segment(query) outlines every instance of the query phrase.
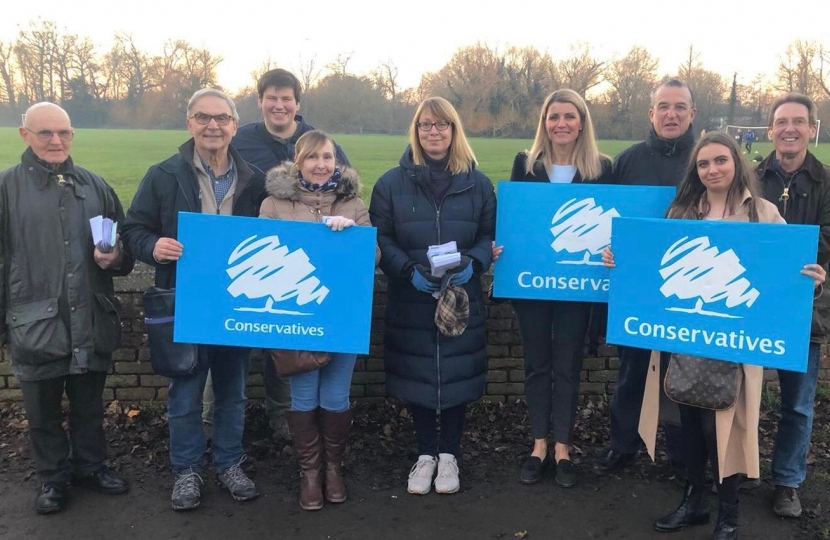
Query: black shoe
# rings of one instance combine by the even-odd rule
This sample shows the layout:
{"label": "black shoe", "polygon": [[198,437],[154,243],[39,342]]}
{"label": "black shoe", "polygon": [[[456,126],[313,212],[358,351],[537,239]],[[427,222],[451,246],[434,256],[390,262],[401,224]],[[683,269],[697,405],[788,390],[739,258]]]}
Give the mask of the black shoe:
{"label": "black shoe", "polygon": [[622,469],[633,463],[636,458],[636,454],[621,454],[607,448],[603,453],[602,457],[593,465],[593,470],[598,474],[605,474]]}
{"label": "black shoe", "polygon": [[48,514],[61,511],[66,507],[68,496],[68,488],[67,484],[62,482],[58,483],[53,483],[47,482],[42,485],[40,492],[36,499],[36,511],[40,514]]}
{"label": "black shoe", "polygon": [[712,538],[714,540],[737,540],[738,536],[738,503],[730,504],[720,503],[717,523]]}
{"label": "black shoe", "polygon": [[129,490],[129,484],[128,482],[106,467],[101,467],[99,470],[87,476],[73,478],[73,484],[75,485],[91,487],[104,494],[113,495],[125,493]]}
{"label": "black shoe", "polygon": [[775,489],[773,510],[775,514],[781,517],[797,518],[801,516],[802,512],[802,507],[797,489],[783,486],[776,486]]}
{"label": "black shoe", "polygon": [[544,471],[550,464],[550,458],[547,454],[544,460],[531,455],[526,458],[521,468],[519,481],[522,483],[527,484],[532,484],[537,482],[542,479]]}
{"label": "black shoe", "polygon": [[556,464],[556,473],[555,480],[558,485],[564,488],[570,488],[574,486],[577,480],[576,469],[572,462],[568,459],[561,459]]}
{"label": "black shoe", "polygon": [[658,532],[677,532],[688,526],[701,525],[709,522],[710,516],[707,491],[705,486],[692,486],[687,484],[681,504],[674,512],[654,522],[654,529]]}

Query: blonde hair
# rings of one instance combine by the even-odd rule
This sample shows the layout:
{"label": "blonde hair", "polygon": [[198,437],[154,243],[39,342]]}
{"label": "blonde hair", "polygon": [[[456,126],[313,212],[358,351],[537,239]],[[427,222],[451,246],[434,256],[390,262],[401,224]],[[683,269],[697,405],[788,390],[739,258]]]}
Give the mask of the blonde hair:
{"label": "blonde hair", "polygon": [[526,173],[532,173],[534,163],[540,159],[549,175],[553,164],[553,144],[547,132],[546,121],[548,110],[553,103],[570,103],[576,108],[580,116],[582,128],[577,137],[571,158],[572,163],[577,169],[583,180],[595,179],[601,176],[602,172],[601,158],[611,159],[598,151],[592,120],[586,102],[578,93],[570,89],[560,89],[550,94],[546,99],[542,107],[535,137],[532,147],[527,153]]}
{"label": "blonde hair", "polygon": [[425,165],[424,152],[420,143],[417,124],[421,115],[425,112],[431,113],[434,121],[445,121],[449,123],[452,131],[452,136],[448,153],[448,168],[452,174],[458,174],[470,171],[474,167],[476,159],[464,133],[462,122],[457,112],[450,102],[441,97],[431,97],[420,103],[409,127],[409,140],[413,156],[413,162],[417,165]]}
{"label": "blonde hair", "polygon": [[[312,130],[303,134],[297,141],[295,145],[295,152],[294,161],[290,169],[291,175],[296,175],[300,169],[301,164],[313,153],[323,147],[327,142],[331,143],[332,149],[337,160],[336,146],[332,138],[327,134],[320,130]],[[340,165],[337,161],[335,165]]]}

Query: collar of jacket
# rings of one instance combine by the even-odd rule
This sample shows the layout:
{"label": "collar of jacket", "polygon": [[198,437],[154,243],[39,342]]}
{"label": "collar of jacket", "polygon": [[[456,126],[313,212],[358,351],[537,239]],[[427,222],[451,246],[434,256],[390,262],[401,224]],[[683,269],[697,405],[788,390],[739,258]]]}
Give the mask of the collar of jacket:
{"label": "collar of jacket", "polygon": [[[805,172],[810,179],[815,182],[821,183],[826,174],[829,181],[830,175],[824,165],[808,150],[805,159],[801,166],[794,174]],[[774,166],[775,151],[772,151],[758,166],[756,170],[758,179],[762,179],[769,170],[769,172],[777,173]]]}
{"label": "collar of jacket", "polygon": [[[267,175],[265,183],[267,194],[276,198],[295,201],[300,200],[303,194],[310,195],[311,193],[302,186],[296,177],[290,172],[293,165],[292,161],[287,161],[270,170]],[[362,187],[356,170],[346,166],[341,166],[341,179],[336,189],[332,193],[337,199],[348,200],[360,196]]]}
{"label": "collar of jacket", "polygon": [[22,155],[21,160],[22,165],[26,168],[39,190],[45,189],[53,176],[60,174],[73,177],[77,177],[72,159],[69,157],[55,169],[49,168],[47,164],[38,158],[30,147],[27,148]]}
{"label": "collar of jacket", "polygon": [[[194,201],[198,199],[198,186],[196,169],[193,158],[195,151],[195,142],[192,137],[178,148],[179,152],[180,163],[185,169],[191,182],[189,188],[190,192],[194,197]],[[234,192],[234,203],[244,190],[250,185],[254,178],[255,174],[230,143],[228,149],[228,154],[233,160],[236,167],[237,177],[237,185]],[[185,191],[186,186],[182,184],[182,178],[176,173],[176,177],[183,191]],[[193,208],[196,208],[195,213],[200,211],[197,204],[193,203]],[[174,174],[177,171],[169,171]]]}
{"label": "collar of jacket", "polygon": [[[294,118],[296,124],[296,128],[293,134],[289,137],[283,138],[293,145],[305,132],[310,131],[306,127],[307,125],[301,115],[297,114]],[[256,129],[259,131],[260,135],[268,140],[275,140],[274,135],[269,132],[264,121],[257,123]],[[307,127],[314,129],[309,126]]]}
{"label": "collar of jacket", "polygon": [[[428,193],[431,193],[426,183],[429,176],[429,168],[425,165],[415,165],[413,159],[412,147],[408,144],[399,162],[401,167],[413,181],[417,185]],[[467,174],[453,174],[448,195],[470,187],[466,184],[473,184],[474,180],[471,174],[476,167],[475,162],[472,162],[470,170]]]}
{"label": "collar of jacket", "polygon": [[658,136],[653,126],[651,126],[646,142],[647,145],[659,154],[669,157],[681,151],[691,148],[694,144],[694,136],[693,127],[691,124],[686,132],[677,139],[663,139]]}

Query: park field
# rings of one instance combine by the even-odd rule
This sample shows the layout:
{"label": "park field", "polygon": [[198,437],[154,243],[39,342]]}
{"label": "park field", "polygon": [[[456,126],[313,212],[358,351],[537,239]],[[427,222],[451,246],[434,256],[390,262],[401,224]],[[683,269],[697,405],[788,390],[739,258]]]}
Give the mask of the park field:
{"label": "park field", "polygon": [[[101,175],[114,187],[126,209],[129,204],[141,179],[150,166],[172,155],[189,136],[185,131],[160,130],[77,129],[71,153],[75,162]],[[335,135],[336,142],[341,145],[363,180],[363,199],[368,202],[375,182],[382,173],[397,165],[408,138],[404,136],[376,135],[342,135]],[[508,178],[516,152],[529,148],[531,141],[526,139],[471,138],[471,144],[476,154],[480,168],[494,183]],[[15,128],[0,128],[0,170],[19,161],[24,145]],[[612,157],[631,145],[634,141],[600,140],[599,149]],[[830,164],[830,145],[820,144],[817,149],[811,146],[811,150],[825,163]],[[771,143],[755,143],[754,149],[765,155],[773,149]]]}

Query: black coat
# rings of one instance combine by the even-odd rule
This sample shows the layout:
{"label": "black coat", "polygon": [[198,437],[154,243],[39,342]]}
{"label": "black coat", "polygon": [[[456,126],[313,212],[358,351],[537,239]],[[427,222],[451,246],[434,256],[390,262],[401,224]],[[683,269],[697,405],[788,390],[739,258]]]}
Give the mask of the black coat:
{"label": "black coat", "polygon": [[669,140],[659,138],[652,126],[647,140],[630,147],[616,156],[613,167],[615,183],[623,185],[638,185],[677,186],[683,178],[695,143],[693,129],[690,125],[686,133],[677,139]]}
{"label": "black coat", "polygon": [[[316,129],[304,121],[301,115],[295,117],[297,124],[297,128],[292,136],[284,143],[277,141],[268,131],[264,122],[253,123],[242,126],[232,140],[231,144],[242,157],[250,164],[266,173],[271,169],[286,161],[293,161],[295,152],[295,146],[298,139],[307,132]],[[337,163],[347,166],[351,165],[339,145],[335,145]]]}
{"label": "black coat", "polygon": [[[830,261],[830,167],[824,166],[809,150],[802,166],[789,181],[774,165],[774,151],[755,170],[764,198],[776,205],[780,213],[788,224],[820,225],[817,262],[827,268]],[[823,342],[830,333],[830,295],[826,289],[821,297],[814,302],[811,332],[811,342]],[[789,196],[785,210],[782,198],[783,190],[789,182]]]}
{"label": "black coat", "polygon": [[[491,265],[495,222],[496,200],[492,182],[477,169],[453,176],[450,187],[443,201],[435,201],[430,188],[428,167],[413,164],[411,150],[407,147],[398,166],[386,172],[374,186],[370,207],[371,222],[378,230],[378,243],[381,250],[380,266],[388,278],[384,344],[386,387],[389,394],[406,402],[437,410],[441,410],[476,400],[483,394],[487,361],[485,313],[480,277]],[[470,311],[469,323],[464,333],[454,339],[440,335],[434,323],[436,300],[429,294],[418,291],[411,284],[410,277],[415,264],[429,265],[426,253],[429,246],[455,240],[459,251],[473,260],[474,276],[464,287],[469,297]]]}
{"label": "black coat", "polygon": [[[519,152],[515,157],[510,178],[510,181],[549,182],[549,177],[547,172],[544,167],[544,163],[540,160],[535,161],[531,172],[527,173],[526,169],[527,159],[527,152]],[[584,180],[578,170],[573,179],[572,183],[579,183],[590,182],[602,184],[609,184],[613,183],[612,168],[612,162],[607,158],[603,157],[600,159],[602,168],[600,178]]]}
{"label": "black coat", "polygon": [[102,270],[94,261],[94,249],[89,219],[101,215],[123,224],[123,209],[115,193],[100,176],[73,164],[71,157],[56,170],[43,165],[31,149],[26,149],[19,164],[0,172],[0,305],[0,340],[10,344],[13,372],[18,379],[25,381],[42,380],[91,371],[105,372],[110,368],[111,354],[119,345],[120,326],[112,280],[113,276],[129,274],[133,267],[134,260],[126,253],[117,269]]}
{"label": "black coat", "polygon": [[[151,167],[139,185],[127,214],[123,230],[124,241],[135,258],[156,268],[155,283],[157,287],[169,289],[175,287],[176,277],[176,262],[160,264],[153,258],[153,248],[160,237],[177,238],[179,211],[201,213],[198,182],[193,162],[194,142],[191,138],[179,148],[179,152],[166,160]],[[264,177],[258,169],[252,171],[231,145],[228,150],[237,168],[237,183],[233,196],[233,215],[252,217],[258,217],[260,206],[265,197]]]}

